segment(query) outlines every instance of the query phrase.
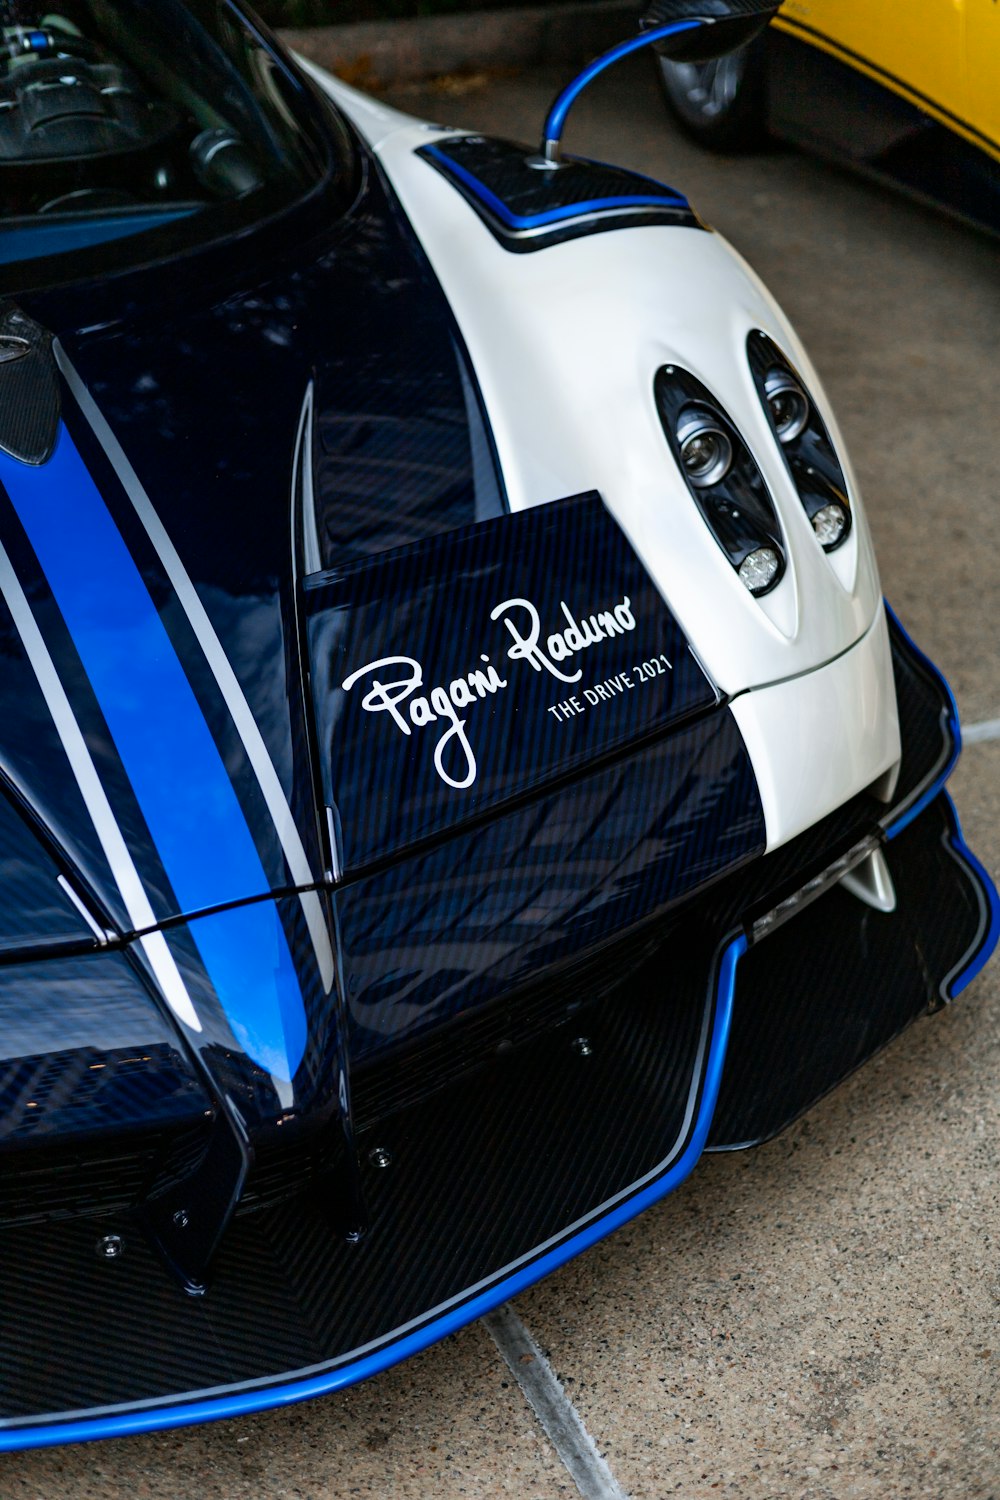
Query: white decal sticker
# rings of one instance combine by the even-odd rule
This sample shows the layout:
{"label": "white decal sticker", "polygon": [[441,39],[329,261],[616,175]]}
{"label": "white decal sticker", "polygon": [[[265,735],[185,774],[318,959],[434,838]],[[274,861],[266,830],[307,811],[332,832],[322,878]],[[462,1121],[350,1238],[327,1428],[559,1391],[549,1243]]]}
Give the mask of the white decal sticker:
{"label": "white decal sticker", "polygon": [[[484,652],[479,658],[483,664],[445,685],[425,686],[422,663],[406,655],[379,658],[360,667],[343,680],[342,687],[347,692],[362,678],[369,677],[361,708],[370,713],[387,712],[398,729],[408,737],[413,729],[444,723],[434,750],[434,766],[442,781],[459,791],[472,785],[478,776],[475,755],[466,732],[467,719],[457,713],[508,687]],[[567,674],[558,666],[600,641],[632,632],[637,626],[628,595],[612,608],[584,617],[579,624],[564,600],[560,603],[565,626],[547,635],[542,646],[542,626],[537,608],[525,598],[510,598],[493,608],[490,620],[502,620],[513,640],[506,653],[512,662],[524,660],[537,672],[546,672],[564,684],[579,682],[583,668]],[[584,711],[574,697],[569,713]]]}

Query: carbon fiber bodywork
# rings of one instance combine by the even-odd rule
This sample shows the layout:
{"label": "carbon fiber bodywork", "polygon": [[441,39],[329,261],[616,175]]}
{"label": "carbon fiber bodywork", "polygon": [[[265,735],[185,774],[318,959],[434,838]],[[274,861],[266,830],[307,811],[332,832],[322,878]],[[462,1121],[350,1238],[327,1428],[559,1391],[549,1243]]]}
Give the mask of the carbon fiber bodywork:
{"label": "carbon fiber bodywork", "polygon": [[[174,214],[148,242],[110,239],[106,216],[71,266],[32,219],[8,319],[1,386],[20,389],[33,421],[0,437],[0,1267],[6,1335],[0,1350],[0,1450],[136,1431],[278,1405],[361,1379],[481,1314],[674,1189],[706,1148],[746,1144],[778,1129],[917,1015],[955,997],[997,943],[993,885],[966,849],[942,787],[959,748],[949,691],[894,623],[887,633],[859,500],[845,549],[829,560],[796,499],[774,485],[776,435],[713,321],[729,309],[774,332],[781,317],[711,235],[654,227],[691,223],[685,201],[645,179],[579,162],[539,169],[516,148],[462,137],[430,146],[420,124],[399,127],[371,152],[248,19],[232,62],[278,87],[301,167],[258,203],[246,178],[250,135],[229,142],[233,217],[191,204],[193,244]],[[655,411],[655,371],[689,367],[661,348],[642,376],[631,346],[674,330],[705,377],[688,404],[729,388],[733,440],[745,441],[791,575],[761,600],[720,552]],[[32,62],[75,46],[57,18],[21,38]],[[605,265],[632,257],[637,295],[622,299]],[[608,325],[597,339],[579,316],[578,284]],[[177,140],[208,171],[224,143]],[[561,240],[634,223],[643,233],[563,245]],[[575,83],[549,113],[564,122]]]}
{"label": "carbon fiber bodywork", "polygon": [[[376,1054],[353,1070],[355,1137],[338,1130],[261,1131],[242,1200],[221,1241],[206,1295],[187,1297],[143,1226],[151,1181],[179,1181],[205,1146],[206,1098],[180,1082],[184,1068],[147,1026],[140,1101],[150,1127],[138,1134],[126,1104],[80,1171],[65,1149],[7,1151],[0,1259],[10,1329],[0,1363],[5,1446],[127,1430],[248,1409],[348,1383],[484,1310],[669,1189],[692,1166],[710,1131],[713,1147],[746,1143],[778,1129],[912,1020],[955,995],[996,940],[991,888],[966,851],[941,785],[958,749],[953,707],[939,679],[893,625],[894,662],[904,727],[904,766],[891,808],[864,795],[772,856],[753,858],[693,894],[631,919],[623,908],[586,955],[555,956],[536,982],[507,981],[497,992]],[[867,839],[884,848],[899,898],[896,912],[879,914],[834,885],[772,931],[759,919]],[[60,1107],[72,1109],[91,1084],[82,1050],[56,1070]],[[597,812],[624,766],[582,779]],[[128,1073],[120,1050],[100,1052],[98,1065],[120,1091]],[[457,856],[453,884],[481,890],[481,875]],[[5,1086],[38,1088],[22,1065]],[[167,1106],[160,1119],[148,1105],[155,1086]],[[522,839],[518,814],[499,821]],[[638,753],[646,768],[655,762],[656,746]],[[416,878],[413,902],[427,892]]]}
{"label": "carbon fiber bodywork", "polygon": [[477,136],[456,136],[419,149],[418,156],[441,174],[467,199],[502,246],[516,253],[540,250],[566,239],[599,233],[627,224],[654,223],[699,228],[699,222],[684,197],[672,189],[649,178],[606,164],[568,158],[556,168],[546,166],[516,143]]}

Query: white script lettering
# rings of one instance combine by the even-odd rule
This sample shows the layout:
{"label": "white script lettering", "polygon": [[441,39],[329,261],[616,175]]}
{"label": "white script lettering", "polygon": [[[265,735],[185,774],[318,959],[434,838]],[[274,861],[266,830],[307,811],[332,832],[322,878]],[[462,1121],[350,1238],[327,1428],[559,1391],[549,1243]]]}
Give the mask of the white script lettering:
{"label": "white script lettering", "polygon": [[[355,670],[341,684],[345,692],[365,677],[368,685],[360,704],[367,713],[388,713],[395,726],[408,738],[414,730],[436,724],[446,725],[436,744],[433,757],[436,772],[447,785],[459,791],[473,785],[477,775],[476,757],[466,731],[467,717],[460,717],[456,710],[470,708],[508,686],[484,652],[479,658],[486,668],[476,668],[444,685],[425,685],[421,662],[404,655],[379,658]],[[564,600],[559,603],[567,625],[546,637],[544,650],[540,644],[542,629],[538,609],[525,598],[511,598],[496,606],[489,615],[492,621],[502,620],[513,640],[506,652],[510,661],[526,660],[535,672],[546,672],[565,684],[578,683],[583,669],[567,675],[557,665],[600,641],[635,630],[636,622],[628,595],[612,608],[583,617],[579,623]],[[568,714],[584,712],[584,705],[573,697],[560,707]]]}

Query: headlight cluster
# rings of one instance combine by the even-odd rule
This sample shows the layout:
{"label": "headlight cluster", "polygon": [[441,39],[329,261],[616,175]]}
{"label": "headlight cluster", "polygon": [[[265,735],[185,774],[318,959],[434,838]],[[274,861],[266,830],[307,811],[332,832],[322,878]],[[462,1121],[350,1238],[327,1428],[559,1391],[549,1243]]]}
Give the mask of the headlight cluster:
{"label": "headlight cluster", "polygon": [[761,331],[751,332],[746,347],[754,380],[799,496],[822,548],[829,553],[841,545],[849,534],[852,521],[846,481],[828,433],[816,407],[807,394],[801,378],[771,339]]}
{"label": "headlight cluster", "polygon": [[[783,536],[775,507],[754,458],[726,413],[696,377],[677,366],[664,366],[655,374],[654,393],[663,431],[701,513],[747,589],[758,598],[775,587],[785,571]],[[768,336],[756,330],[748,336],[747,351],[753,378],[772,429],[819,544],[828,553],[840,546],[850,533],[851,513],[845,478],[825,426],[798,373]]]}
{"label": "headlight cluster", "polygon": [[746,587],[756,596],[763,596],[777,585],[784,571],[785,559],[777,514],[759,468],[732,422],[704,386],[690,373],[673,365],[659,369],[654,382],[656,403],[664,433],[702,515]]}

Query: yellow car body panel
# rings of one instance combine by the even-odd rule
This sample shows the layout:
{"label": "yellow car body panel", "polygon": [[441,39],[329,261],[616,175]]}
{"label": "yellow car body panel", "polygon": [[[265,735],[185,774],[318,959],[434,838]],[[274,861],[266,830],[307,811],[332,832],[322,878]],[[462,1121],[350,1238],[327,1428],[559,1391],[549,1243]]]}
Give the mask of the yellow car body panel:
{"label": "yellow car body panel", "polygon": [[993,146],[994,153],[1000,160],[1000,0],[966,0],[965,49],[967,67],[970,120]]}
{"label": "yellow car body panel", "polygon": [[1000,158],[1000,0],[834,0],[787,0],[773,24],[778,29],[841,60],[912,103],[973,144]]}

